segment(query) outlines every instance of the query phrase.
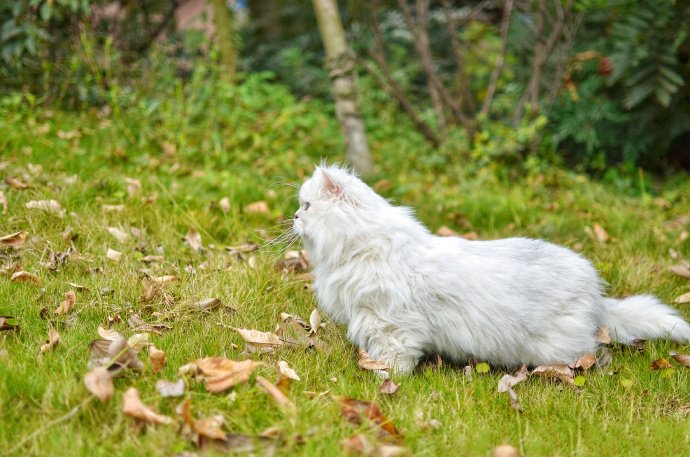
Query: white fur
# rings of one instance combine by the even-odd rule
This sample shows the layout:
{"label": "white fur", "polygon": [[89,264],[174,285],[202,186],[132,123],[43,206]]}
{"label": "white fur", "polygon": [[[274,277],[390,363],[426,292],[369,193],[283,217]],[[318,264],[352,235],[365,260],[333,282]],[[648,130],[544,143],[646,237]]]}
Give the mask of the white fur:
{"label": "white fur", "polygon": [[636,338],[649,339],[666,337],[682,342],[690,340],[690,326],[672,309],[651,296],[637,296],[619,300],[604,297],[602,281],[589,261],[571,250],[540,240],[517,238],[489,241],[469,241],[461,238],[434,236],[415,219],[410,209],[391,205],[355,176],[338,167],[318,167],[313,177],[305,182],[299,192],[300,202],[293,228],[301,237],[314,267],[314,287],[319,305],[335,322],[347,324],[349,339],[376,359],[386,361],[401,372],[411,372],[424,354],[438,353],[458,361],[465,361],[472,357],[499,366],[540,365],[546,363],[571,363],[583,354],[595,351],[598,346],[595,335],[599,327],[609,326],[611,335],[626,343]]}

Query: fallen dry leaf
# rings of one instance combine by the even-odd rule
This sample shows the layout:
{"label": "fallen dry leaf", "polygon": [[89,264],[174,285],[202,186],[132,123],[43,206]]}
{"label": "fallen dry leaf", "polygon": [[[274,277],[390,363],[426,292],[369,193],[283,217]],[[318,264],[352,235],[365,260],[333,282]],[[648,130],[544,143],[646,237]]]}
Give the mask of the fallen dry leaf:
{"label": "fallen dry leaf", "polygon": [[190,227],[187,232],[185,236],[185,240],[193,250],[197,252],[203,248],[202,243],[201,236],[198,231]]}
{"label": "fallen dry leaf", "polygon": [[116,227],[107,227],[107,230],[118,242],[123,243],[127,242],[130,238],[130,235],[122,230]]}
{"label": "fallen dry leaf", "polygon": [[150,279],[159,284],[166,284],[166,283],[178,281],[179,279],[177,276],[173,275],[163,275],[165,276],[154,277]]}
{"label": "fallen dry leaf", "polygon": [[270,212],[269,207],[266,201],[260,200],[262,201],[257,201],[249,204],[244,207],[244,211],[247,213],[258,214],[267,214]]}
{"label": "fallen dry leaf", "polygon": [[108,401],[112,396],[114,392],[114,388],[112,380],[112,375],[107,368],[99,366],[86,373],[84,377],[84,383],[86,387],[91,393],[95,395],[103,402]]}
{"label": "fallen dry leaf", "polygon": [[599,243],[603,244],[607,242],[609,238],[609,236],[605,229],[600,225],[600,224],[596,223],[593,226],[594,236],[595,234],[596,239]]}
{"label": "fallen dry leaf", "polygon": [[690,368],[690,355],[680,354],[676,352],[670,352],[669,355],[679,363],[688,368]]}
{"label": "fallen dry leaf", "polygon": [[41,286],[41,282],[40,278],[36,275],[32,273],[24,271],[19,271],[12,274],[11,279],[12,282],[30,282],[38,286]]}
{"label": "fallen dry leaf", "polygon": [[297,381],[301,380],[297,373],[291,368],[289,366],[287,362],[281,360],[277,362],[277,366],[278,372],[282,375],[286,377]]}
{"label": "fallen dry leaf", "polygon": [[536,376],[561,380],[563,382],[572,387],[577,387],[574,383],[574,372],[568,365],[562,364],[547,364],[534,368],[531,373],[531,374]]}
{"label": "fallen dry leaf", "polygon": [[25,206],[28,209],[35,209],[44,211],[55,215],[61,218],[65,216],[66,210],[61,207],[60,203],[55,200],[33,200],[26,203]]}
{"label": "fallen dry leaf", "polygon": [[309,318],[310,326],[310,333],[314,334],[318,331],[321,326],[321,317],[317,309],[314,309],[311,313]]}
{"label": "fallen dry leaf", "polygon": [[173,423],[172,418],[157,413],[147,406],[142,403],[138,390],[131,386],[124,394],[124,398],[123,413],[137,420],[148,423],[161,424],[169,424]]}
{"label": "fallen dry leaf", "polygon": [[160,380],[156,382],[155,386],[157,390],[162,397],[179,397],[184,394],[186,385],[182,379],[179,379],[175,382],[164,380]]}
{"label": "fallen dry leaf", "polygon": [[443,237],[447,237],[454,236],[459,237],[460,235],[459,233],[455,231],[444,225],[444,226],[439,227],[436,232],[436,234]]}
{"label": "fallen dry leaf", "polygon": [[673,367],[668,360],[664,358],[660,358],[660,359],[655,360],[651,363],[651,367],[653,370],[657,370],[668,369],[673,368]]}
{"label": "fallen dry leaf", "polygon": [[674,303],[679,304],[681,304],[690,303],[690,292],[688,292],[677,297],[674,301]]}
{"label": "fallen dry leaf", "polygon": [[126,205],[122,204],[112,205],[107,204],[103,204],[102,207],[102,211],[105,212],[109,213],[114,212],[120,212],[124,211]]}
{"label": "fallen dry leaf", "polygon": [[504,444],[505,445],[500,445],[496,447],[492,450],[492,457],[520,457],[517,449],[510,445]]}
{"label": "fallen dry leaf", "polygon": [[130,198],[134,197],[138,194],[141,189],[141,183],[139,179],[135,179],[127,177],[124,178],[124,179],[127,185],[127,192]]}
{"label": "fallen dry leaf", "polygon": [[361,425],[363,417],[369,420],[373,426],[379,427],[382,437],[389,438],[396,440],[402,440],[402,436],[392,423],[383,414],[380,408],[375,402],[371,402],[353,399],[346,397],[341,397],[337,399],[341,408],[341,413],[344,418],[355,425]]}
{"label": "fallen dry leaf", "polygon": [[208,298],[194,303],[190,306],[194,309],[204,311],[208,311],[216,309],[222,306],[222,302],[216,298]]}
{"label": "fallen dry leaf", "polygon": [[149,263],[162,262],[166,259],[163,255],[149,255],[142,258],[141,261],[145,263]]}
{"label": "fallen dry leaf", "polygon": [[23,246],[25,244],[28,237],[29,233],[28,231],[20,231],[11,234],[0,237],[0,245],[6,247],[13,247],[15,248]]}
{"label": "fallen dry leaf", "polygon": [[257,375],[256,380],[257,384],[272,398],[280,409],[294,421],[296,418],[297,412],[295,404],[276,386],[266,379],[259,375]]}
{"label": "fallen dry leaf", "polygon": [[413,455],[410,450],[401,446],[396,445],[392,444],[378,444],[375,448],[373,452],[372,457],[400,457]]}
{"label": "fallen dry leaf", "polygon": [[8,203],[7,199],[2,190],[0,190],[0,206],[4,207],[3,208],[3,214],[7,212],[8,207]]}
{"label": "fallen dry leaf", "polygon": [[596,341],[602,344],[607,345],[612,343],[612,341],[609,334],[609,328],[607,327],[600,327],[599,329],[598,327],[595,337]]}
{"label": "fallen dry leaf", "polygon": [[367,370],[373,370],[377,371],[380,370],[384,371],[388,371],[390,368],[387,363],[380,361],[375,360],[370,357],[367,352],[360,348],[359,353],[359,359],[358,364],[360,368]]}
{"label": "fallen dry leaf", "polygon": [[185,424],[189,429],[190,433],[195,435],[195,442],[201,437],[215,440],[225,440],[226,434],[221,428],[224,424],[224,419],[222,416],[218,415],[209,418],[197,420],[193,418],[191,411],[191,398],[186,398],[183,403],[179,406],[178,412],[182,417]]}
{"label": "fallen dry leaf", "polygon": [[28,188],[30,186],[23,182],[18,179],[11,176],[7,176],[4,181],[12,188],[16,190],[24,190]]}
{"label": "fallen dry leaf", "polygon": [[374,446],[366,435],[362,434],[356,434],[340,442],[341,449],[348,455],[353,454],[365,456],[372,456],[374,451]]}
{"label": "fallen dry leaf", "polygon": [[198,359],[180,368],[180,374],[203,375],[207,391],[215,393],[226,390],[238,384],[248,381],[251,374],[257,367],[264,363],[251,360],[238,361],[234,361],[221,357],[208,357],[206,358]]}
{"label": "fallen dry leaf", "polygon": [[590,368],[597,362],[596,356],[593,354],[585,354],[578,359],[572,367],[574,369],[588,370]]}
{"label": "fallen dry leaf", "polygon": [[18,330],[19,326],[16,322],[15,318],[11,316],[0,316],[0,331],[5,331]]}
{"label": "fallen dry leaf", "polygon": [[513,389],[513,387],[527,379],[528,371],[526,366],[524,366],[514,375],[506,374],[499,380],[498,387],[498,393],[508,393],[512,408],[518,411],[522,409],[516,393]]}
{"label": "fallen dry leaf", "polygon": [[71,310],[74,305],[76,301],[76,295],[74,291],[70,290],[64,294],[65,299],[58,307],[55,311],[54,314],[58,316],[66,314]]}
{"label": "fallen dry leaf", "polygon": [[50,328],[48,336],[48,341],[40,347],[40,354],[43,354],[57,346],[60,340],[60,336],[56,330]]}
{"label": "fallen dry leaf", "polygon": [[108,259],[115,262],[120,262],[122,258],[122,252],[117,251],[110,248],[108,248],[107,251],[106,255],[107,259]]}
{"label": "fallen dry leaf", "polygon": [[677,275],[687,279],[690,279],[690,269],[687,267],[681,264],[677,264],[669,267],[669,271]]}
{"label": "fallen dry leaf", "polygon": [[250,329],[235,328],[235,329],[247,343],[247,349],[251,351],[257,350],[263,352],[271,352],[285,344],[278,335],[270,332],[266,332]]}
{"label": "fallen dry leaf", "polygon": [[383,394],[391,395],[397,392],[400,386],[396,384],[391,380],[389,379],[385,379],[382,383],[379,390]]}
{"label": "fallen dry leaf", "polygon": [[63,231],[61,235],[62,239],[66,242],[69,242],[75,240],[78,236],[79,235],[75,233],[74,229],[70,226],[67,226]]}
{"label": "fallen dry leaf", "polygon": [[229,198],[227,197],[223,197],[218,203],[218,207],[224,212],[229,212],[231,208],[231,203]]}
{"label": "fallen dry leaf", "polygon": [[290,250],[285,253],[284,257],[276,262],[275,268],[283,272],[289,272],[298,273],[307,271],[309,267],[306,251],[298,251]]}
{"label": "fallen dry leaf", "polygon": [[165,367],[166,363],[166,353],[152,345],[149,348],[149,359],[153,369],[154,373],[157,373]]}

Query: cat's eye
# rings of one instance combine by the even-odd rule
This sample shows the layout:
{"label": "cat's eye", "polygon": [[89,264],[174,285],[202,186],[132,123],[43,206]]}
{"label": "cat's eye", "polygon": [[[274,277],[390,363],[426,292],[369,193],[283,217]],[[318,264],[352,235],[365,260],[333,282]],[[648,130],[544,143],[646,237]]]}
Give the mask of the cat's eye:
{"label": "cat's eye", "polygon": [[309,202],[305,202],[304,205],[304,209],[305,211],[309,209],[311,205],[310,204]]}

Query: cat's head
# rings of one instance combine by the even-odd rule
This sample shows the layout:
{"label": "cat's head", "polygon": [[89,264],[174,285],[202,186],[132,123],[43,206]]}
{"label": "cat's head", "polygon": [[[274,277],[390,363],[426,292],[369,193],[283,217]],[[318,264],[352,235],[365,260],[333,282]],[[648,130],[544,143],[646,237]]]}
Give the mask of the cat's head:
{"label": "cat's head", "polygon": [[300,206],[294,217],[293,229],[307,244],[316,245],[326,245],[333,241],[344,239],[365,229],[382,205],[387,205],[384,199],[379,196],[368,186],[357,177],[346,169],[336,166],[322,166],[317,166],[313,175],[301,187],[299,193],[299,202]]}

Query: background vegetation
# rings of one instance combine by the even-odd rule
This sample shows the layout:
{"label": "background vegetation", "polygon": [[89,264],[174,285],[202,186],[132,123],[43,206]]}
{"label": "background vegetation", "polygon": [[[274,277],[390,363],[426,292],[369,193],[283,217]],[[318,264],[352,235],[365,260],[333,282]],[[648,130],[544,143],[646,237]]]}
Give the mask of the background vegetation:
{"label": "background vegetation", "polygon": [[[379,377],[357,367],[357,353],[346,341],[344,330],[324,320],[319,350],[291,348],[268,354],[246,354],[246,344],[232,327],[273,331],[283,312],[307,317],[316,304],[302,277],[274,266],[288,246],[271,244],[296,206],[292,184],[299,184],[320,160],[345,161],[345,144],[337,118],[311,1],[239,1],[227,8],[233,30],[230,43],[202,30],[178,30],[175,9],[181,2],[154,1],[117,3],[85,0],[21,0],[0,5],[0,236],[26,230],[29,238],[23,247],[0,247],[0,316],[11,316],[19,330],[0,330],[0,454],[69,455],[171,455],[184,452],[225,454],[228,448],[195,445],[175,411],[181,399],[159,397],[154,382],[175,377],[181,365],[206,355],[266,362],[256,373],[276,382],[275,361],[286,360],[303,378],[286,389],[297,410],[296,420],[280,411],[256,383],[256,377],[222,394],[207,393],[202,384],[188,380],[185,396],[191,398],[195,417],[224,416],[224,432],[246,435],[262,455],[337,455],[344,452],[341,442],[360,432],[375,444],[379,436],[366,420],[356,426],[341,416],[337,396],[376,401],[405,438],[400,445],[415,455],[485,455],[502,442],[515,446],[522,455],[629,455],[682,454],[690,441],[687,424],[690,371],[673,361],[673,367],[654,371],[649,364],[675,351],[688,354],[688,348],[664,342],[648,343],[643,350],[616,347],[610,366],[586,373],[580,390],[533,378],[516,387],[523,412],[512,410],[508,397],[495,391],[502,372],[427,363],[392,395],[381,394]],[[375,168],[367,179],[383,196],[412,207],[433,231],[445,226],[467,236],[489,239],[516,235],[544,238],[578,250],[593,261],[616,296],[650,291],[669,304],[687,292],[688,281],[668,271],[669,265],[689,266],[690,187],[687,175],[690,127],[689,8],[686,1],[522,1],[340,2],[340,10],[358,76],[361,107]],[[134,313],[148,324],[172,327],[149,338],[168,355],[168,366],[156,375],[147,360],[143,374],[129,372],[115,380],[115,397],[101,404],[82,384],[97,326],[111,326],[127,336],[138,331],[127,321]],[[140,390],[145,403],[176,419],[174,426],[137,425],[122,413],[123,392],[133,385]],[[179,280],[164,286],[170,300],[150,302],[143,297],[142,277],[176,276]],[[77,301],[70,315],[46,318],[43,309],[54,310],[67,290],[76,290]],[[25,207],[29,201],[55,198],[66,212],[61,216]],[[37,355],[51,328],[61,334],[60,344],[43,355]],[[10,280],[18,268],[39,276],[41,286]],[[224,248],[251,242],[262,248],[239,258]],[[194,303],[213,296],[224,304],[211,312],[194,309]],[[200,233],[204,248],[196,250],[183,240],[191,227]],[[130,235],[120,243],[107,228],[117,227]],[[123,253],[119,263],[105,257],[108,247]],[[265,448],[259,434],[267,431],[274,443]],[[150,265],[142,260],[154,254],[165,258]],[[62,237],[67,226],[79,237]],[[688,317],[687,302],[676,305]]]}

